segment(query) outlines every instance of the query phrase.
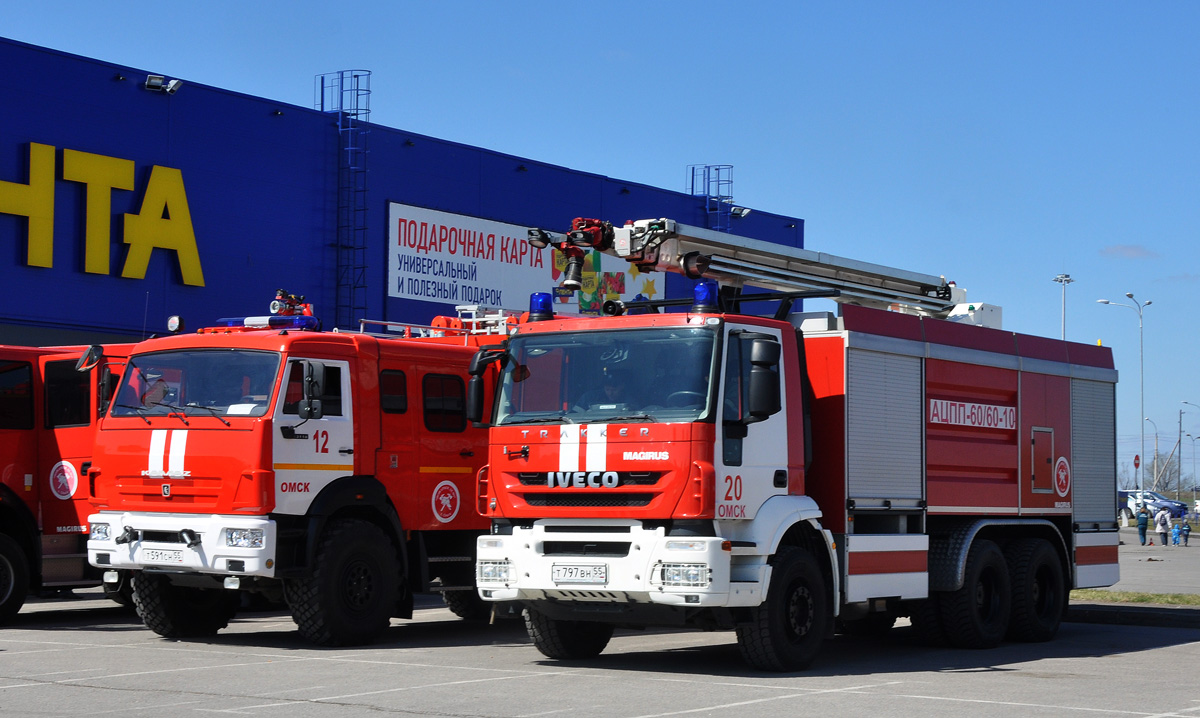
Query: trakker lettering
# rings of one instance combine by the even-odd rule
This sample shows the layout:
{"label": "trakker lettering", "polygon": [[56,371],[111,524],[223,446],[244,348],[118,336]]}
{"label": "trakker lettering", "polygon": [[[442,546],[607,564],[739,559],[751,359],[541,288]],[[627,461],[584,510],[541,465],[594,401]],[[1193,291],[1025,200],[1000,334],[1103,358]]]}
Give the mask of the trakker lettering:
{"label": "trakker lettering", "polygon": [[617,472],[607,471],[609,472],[547,472],[547,486],[554,488],[617,488],[620,484],[620,478]]}
{"label": "trakker lettering", "polygon": [[[120,273],[124,278],[145,279],[152,249],[165,249],[175,252],[184,284],[204,287],[204,280],[181,171],[177,169],[155,165],[151,168],[138,214],[123,213],[123,242],[129,247]],[[61,165],[62,179],[85,185],[84,236],[84,272],[109,275],[113,190],[135,191],[135,165],[133,161],[64,148]],[[30,142],[28,152],[28,175],[26,183],[0,180],[0,213],[28,217],[26,265],[51,269],[53,262],[56,152],[54,146]]]}

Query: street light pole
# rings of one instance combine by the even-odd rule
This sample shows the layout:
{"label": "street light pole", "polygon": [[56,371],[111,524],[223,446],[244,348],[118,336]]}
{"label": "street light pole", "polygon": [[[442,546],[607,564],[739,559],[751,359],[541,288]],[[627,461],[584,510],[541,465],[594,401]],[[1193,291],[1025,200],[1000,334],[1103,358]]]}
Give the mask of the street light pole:
{"label": "street light pole", "polygon": [[1148,417],[1144,417],[1144,421],[1150,422],[1154,428],[1155,432],[1153,477],[1154,483],[1150,490],[1154,491],[1158,490],[1157,482],[1158,478],[1158,467],[1157,463],[1158,457],[1158,430],[1155,422]]}
{"label": "street light pole", "polygon": [[[1106,299],[1100,299],[1096,302],[1103,304],[1113,304],[1130,308],[1138,314],[1139,337],[1140,408],[1139,415],[1145,417],[1144,406],[1144,372],[1143,311],[1145,307],[1150,305],[1153,301],[1138,302],[1132,293],[1127,292],[1126,296],[1134,302],[1133,304],[1113,303]],[[1144,464],[1145,439],[1144,434],[1144,422],[1139,422],[1141,437],[1140,455]],[[1139,474],[1139,490],[1144,490],[1144,468]]]}
{"label": "street light pole", "polygon": [[1191,441],[1193,445],[1193,474],[1192,478],[1193,508],[1194,512],[1196,509],[1195,505],[1196,501],[1196,485],[1197,481],[1196,470],[1196,439],[1198,438],[1190,434],[1185,434]]}
{"label": "street light pole", "polygon": [[1068,284],[1075,281],[1067,274],[1060,273],[1051,280],[1062,285],[1062,290],[1061,339],[1065,341],[1065,333],[1066,289]]}

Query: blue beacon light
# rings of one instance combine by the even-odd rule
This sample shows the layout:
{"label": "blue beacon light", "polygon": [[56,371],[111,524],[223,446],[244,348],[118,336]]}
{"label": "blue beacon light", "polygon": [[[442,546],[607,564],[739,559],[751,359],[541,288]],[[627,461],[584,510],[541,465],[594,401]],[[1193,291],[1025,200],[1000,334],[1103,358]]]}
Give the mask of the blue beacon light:
{"label": "blue beacon light", "polygon": [[696,313],[714,312],[718,311],[718,305],[717,301],[718,293],[718,288],[716,282],[709,280],[704,280],[699,282],[694,286],[693,293],[693,304],[689,311]]}
{"label": "blue beacon light", "polygon": [[554,318],[553,303],[553,297],[550,293],[542,292],[535,292],[530,295],[529,316],[529,321],[542,321]]}

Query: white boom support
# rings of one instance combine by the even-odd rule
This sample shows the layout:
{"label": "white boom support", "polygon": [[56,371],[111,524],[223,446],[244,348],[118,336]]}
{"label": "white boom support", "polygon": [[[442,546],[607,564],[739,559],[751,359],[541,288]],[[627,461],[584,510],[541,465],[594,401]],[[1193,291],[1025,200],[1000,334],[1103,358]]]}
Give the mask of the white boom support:
{"label": "white boom support", "polygon": [[614,227],[614,245],[604,253],[628,260],[644,270],[667,271],[695,278],[710,278],[725,286],[741,287],[747,284],[778,291],[838,289],[838,301],[885,308],[896,303],[912,306],[935,315],[945,316],[953,307],[951,287],[944,278],[849,259],[821,252],[787,247],[753,239],[682,224],[664,218],[637,221],[622,227]]}

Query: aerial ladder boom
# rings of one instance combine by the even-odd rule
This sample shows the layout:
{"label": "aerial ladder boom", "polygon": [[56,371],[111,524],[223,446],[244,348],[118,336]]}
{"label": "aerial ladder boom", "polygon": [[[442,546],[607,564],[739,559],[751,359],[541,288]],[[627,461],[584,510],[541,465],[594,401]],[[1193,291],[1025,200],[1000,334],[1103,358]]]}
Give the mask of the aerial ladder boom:
{"label": "aerial ladder boom", "polygon": [[599,220],[577,218],[566,235],[531,228],[528,241],[536,247],[554,246],[566,255],[568,264],[562,287],[579,288],[584,250],[593,249],[629,261],[643,271],[673,272],[694,279],[706,278],[739,290],[746,285],[777,291],[836,291],[835,301],[885,308],[899,303],[936,316],[946,316],[954,306],[952,287],[944,278],[776,244],[683,224],[664,218],[633,221],[620,228]]}

